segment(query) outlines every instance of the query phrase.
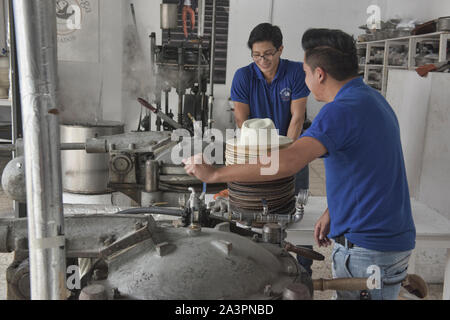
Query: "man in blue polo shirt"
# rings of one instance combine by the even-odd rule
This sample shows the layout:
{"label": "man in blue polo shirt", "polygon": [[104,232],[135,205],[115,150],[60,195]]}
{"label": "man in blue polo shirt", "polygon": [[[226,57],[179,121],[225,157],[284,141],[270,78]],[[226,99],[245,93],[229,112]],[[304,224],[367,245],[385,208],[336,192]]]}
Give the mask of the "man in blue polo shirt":
{"label": "man in blue polo shirt", "polygon": [[[248,119],[261,118],[268,118],[272,119],[280,135],[287,136],[295,141],[299,138],[302,132],[306,118],[306,110],[307,98],[310,92],[305,83],[305,75],[302,63],[281,59],[283,48],[283,36],[279,27],[266,23],[261,23],[253,29],[248,40],[248,45],[254,62],[249,65],[238,70],[234,77],[231,92],[231,99],[234,103],[234,112],[237,126],[241,128],[243,123]],[[308,165],[296,174],[295,194],[300,190],[309,188],[309,176]]]}
{"label": "man in blue polo shirt", "polygon": [[372,270],[379,271],[381,288],[373,288],[367,292],[351,291],[337,291],[337,299],[357,299],[368,294],[373,299],[396,299],[406,274],[410,255],[415,246],[415,228],[412,216],[409,193],[400,138],[399,124],[393,110],[382,95],[365,84],[358,75],[358,63],[354,38],[339,30],[310,29],[303,36],[302,43],[305,53],[306,84],[317,100],[327,102],[314,120],[312,126],[292,145],[279,153],[279,172],[273,176],[261,176],[261,168],[267,165],[238,165],[216,169],[205,164],[195,165],[190,158],[186,162],[186,172],[206,182],[236,182],[263,181],[287,177],[318,157],[325,157],[326,181],[328,208],[315,225],[314,237],[319,246],[329,246],[331,238],[335,240],[332,256],[332,269],[334,278],[369,277]]}
{"label": "man in blue polo shirt", "polygon": [[[263,118],[268,118],[272,119],[280,135],[286,136],[296,141],[302,133],[306,117],[306,110],[307,98],[310,92],[305,83],[305,75],[302,63],[281,59],[283,48],[283,36],[279,27],[266,23],[261,23],[253,29],[248,40],[248,45],[254,62],[249,65],[238,70],[234,77],[231,92],[231,99],[234,103],[234,113],[237,126],[241,128],[243,123],[248,119]],[[309,168],[306,166],[295,175],[295,195],[302,189],[309,190]],[[298,256],[298,262],[311,274],[312,260]],[[306,247],[312,249],[312,245]]]}

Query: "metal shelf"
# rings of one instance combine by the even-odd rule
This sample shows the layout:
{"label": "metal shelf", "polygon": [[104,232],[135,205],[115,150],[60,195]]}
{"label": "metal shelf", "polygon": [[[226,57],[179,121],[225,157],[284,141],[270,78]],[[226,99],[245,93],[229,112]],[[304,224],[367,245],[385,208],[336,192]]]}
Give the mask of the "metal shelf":
{"label": "metal shelf", "polygon": [[388,66],[390,65],[386,66],[387,68],[394,69],[403,69],[407,70],[409,68],[406,66]]}
{"label": "metal shelf", "polygon": [[[440,35],[449,35],[450,33],[450,32],[446,31],[440,31],[442,32],[437,32],[419,35],[414,35],[403,37],[394,38],[379,40],[370,41],[366,42],[357,42],[357,46],[358,45],[377,44],[386,42],[387,41],[397,41],[414,39],[423,40],[428,40],[425,38],[429,38],[433,40],[439,40]],[[421,39],[424,38],[426,39]]]}
{"label": "metal shelf", "polygon": [[0,99],[0,106],[11,106],[12,102],[10,100],[6,99]]}
{"label": "metal shelf", "polygon": [[[389,69],[397,69],[412,70],[416,68],[415,58],[416,56],[416,48],[418,43],[426,41],[432,41],[439,42],[439,62],[447,61],[447,43],[450,39],[450,32],[446,31],[438,32],[427,34],[395,38],[365,42],[357,42],[358,48],[365,47],[366,55],[366,61],[371,61],[371,52],[372,48],[384,48],[383,64],[359,64],[359,66],[364,68],[364,82],[369,83],[368,77],[370,72],[374,72],[374,68],[382,68],[382,88],[381,93],[385,96],[387,89],[387,80]],[[388,65],[390,49],[390,47],[400,44],[408,45],[407,66],[392,66]]]}

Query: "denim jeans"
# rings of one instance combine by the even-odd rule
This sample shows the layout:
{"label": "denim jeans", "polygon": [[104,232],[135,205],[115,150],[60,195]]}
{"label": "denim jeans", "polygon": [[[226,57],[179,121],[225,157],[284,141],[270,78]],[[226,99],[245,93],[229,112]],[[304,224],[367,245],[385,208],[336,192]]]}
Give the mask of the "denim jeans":
{"label": "denim jeans", "polygon": [[[312,268],[313,260],[304,257],[300,255],[297,255],[297,260],[299,264],[303,267],[304,267],[308,274],[312,277]],[[297,245],[297,247],[300,247],[310,249],[312,250],[314,246],[310,245]]]}
{"label": "denim jeans", "polygon": [[[368,267],[374,265],[380,267],[380,277],[381,289],[377,289],[367,290],[372,300],[396,300],[400,291],[401,281],[404,280],[407,274],[408,263],[411,251],[384,252],[371,250],[356,246],[352,248],[347,248],[335,242],[332,254],[332,268],[333,278],[368,278],[373,274],[368,272]],[[361,291],[336,291],[336,299],[341,300],[360,300]]]}
{"label": "denim jeans", "polygon": [[299,190],[304,189],[306,190],[309,189],[309,166],[307,165],[295,175],[295,195],[297,195],[299,191]]}

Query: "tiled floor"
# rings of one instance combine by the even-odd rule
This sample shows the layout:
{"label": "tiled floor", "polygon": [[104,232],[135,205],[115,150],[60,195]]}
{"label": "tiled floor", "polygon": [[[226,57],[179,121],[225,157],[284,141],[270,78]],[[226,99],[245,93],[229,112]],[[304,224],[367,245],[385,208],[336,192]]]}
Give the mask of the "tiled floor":
{"label": "tiled floor", "polygon": [[326,194],[325,183],[325,169],[322,160],[317,160],[312,162],[309,166],[310,192],[312,196],[325,196]]}

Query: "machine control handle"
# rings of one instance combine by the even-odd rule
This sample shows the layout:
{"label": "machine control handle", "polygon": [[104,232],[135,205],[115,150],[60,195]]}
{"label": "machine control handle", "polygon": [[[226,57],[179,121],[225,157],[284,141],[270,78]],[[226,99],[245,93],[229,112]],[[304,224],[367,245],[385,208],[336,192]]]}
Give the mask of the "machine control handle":
{"label": "machine control handle", "polygon": [[135,232],[128,236],[122,239],[115,242],[99,252],[99,256],[102,258],[106,258],[118,252],[128,248],[136,244],[148,239],[152,236],[147,223],[144,223],[142,227]]}
{"label": "machine control handle", "polygon": [[164,113],[158,110],[145,100],[141,98],[137,98],[138,102],[144,107],[150,110],[166,122],[171,126],[176,129],[180,129],[183,127]]}
{"label": "machine control handle", "polygon": [[359,291],[368,289],[367,284],[367,278],[350,278],[328,279],[324,279],[314,279],[313,284],[314,290],[324,291],[325,290],[353,291]]}
{"label": "machine control handle", "polygon": [[157,109],[154,107],[149,103],[143,99],[142,98],[138,98],[138,102],[143,106],[155,113],[157,112]]}
{"label": "machine control handle", "polygon": [[313,260],[323,261],[325,258],[323,255],[311,249],[306,248],[298,247],[288,242],[285,242],[285,244],[284,249],[290,252],[293,252],[306,258]]}

